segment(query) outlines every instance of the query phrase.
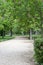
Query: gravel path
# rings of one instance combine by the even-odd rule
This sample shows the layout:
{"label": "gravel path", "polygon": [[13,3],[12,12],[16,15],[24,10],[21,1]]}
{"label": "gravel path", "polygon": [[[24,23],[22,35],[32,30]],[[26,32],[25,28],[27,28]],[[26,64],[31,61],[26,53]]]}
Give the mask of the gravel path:
{"label": "gravel path", "polygon": [[8,41],[2,42],[0,42],[0,65],[36,65],[34,64],[33,55],[34,55],[33,51],[34,47],[33,46],[33,42],[28,40],[17,40],[19,39],[15,40],[17,39],[13,39]]}

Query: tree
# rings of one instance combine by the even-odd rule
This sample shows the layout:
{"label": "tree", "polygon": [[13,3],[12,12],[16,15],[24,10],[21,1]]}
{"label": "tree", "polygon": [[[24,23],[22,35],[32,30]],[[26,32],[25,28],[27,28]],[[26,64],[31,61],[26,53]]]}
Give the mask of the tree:
{"label": "tree", "polygon": [[1,27],[4,27],[2,28],[4,29],[0,28],[3,30],[0,31],[6,32],[10,30],[11,34],[12,37],[12,33],[13,23],[14,18],[13,20],[13,4],[12,0],[6,1],[8,0],[0,0],[0,17],[1,21],[0,19]]}
{"label": "tree", "polygon": [[43,39],[43,2],[42,4],[43,1],[41,0],[36,1],[38,0],[35,1],[35,7],[38,9],[36,9],[38,13],[39,17],[39,23],[37,23],[41,25],[39,27],[41,30],[41,36]]}
{"label": "tree", "polygon": [[[6,32],[10,31],[10,34],[12,37],[13,29],[15,31],[14,29],[17,28],[17,30],[20,30],[21,33],[28,33],[31,39],[32,39],[32,31],[40,31],[40,27],[42,29],[41,31],[42,31],[41,34],[42,34],[43,31],[42,30],[43,30],[43,27],[42,26],[43,26],[42,24],[43,24],[43,10],[42,7],[43,7],[42,1],[40,0],[37,1],[37,0],[35,1],[35,0],[27,0],[25,1],[25,0],[0,0],[0,22],[1,24],[0,25],[1,25],[0,31],[1,29],[4,30]],[[16,20],[16,23],[15,23],[15,20]],[[15,25],[17,26],[15,27]],[[16,25],[17,24],[17,25]],[[43,35],[42,36],[43,36]]]}

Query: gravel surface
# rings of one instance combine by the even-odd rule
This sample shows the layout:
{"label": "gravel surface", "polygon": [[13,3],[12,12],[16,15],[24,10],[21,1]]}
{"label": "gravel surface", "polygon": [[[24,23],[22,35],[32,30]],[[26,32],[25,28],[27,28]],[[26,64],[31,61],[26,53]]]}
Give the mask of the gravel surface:
{"label": "gravel surface", "polygon": [[19,40],[13,39],[8,41],[2,42],[0,42],[0,65],[35,65],[34,63],[33,54],[34,56],[34,51],[33,42],[30,40],[31,41],[27,40]]}

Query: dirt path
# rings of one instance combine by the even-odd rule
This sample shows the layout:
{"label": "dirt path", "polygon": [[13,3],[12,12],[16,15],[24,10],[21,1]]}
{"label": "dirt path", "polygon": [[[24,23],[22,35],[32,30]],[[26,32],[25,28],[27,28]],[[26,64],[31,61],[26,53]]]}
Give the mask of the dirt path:
{"label": "dirt path", "polygon": [[25,39],[21,40],[21,38],[19,41],[19,38],[17,39],[18,38],[7,41],[3,42],[0,42],[0,65],[35,65],[33,59],[34,52],[33,51],[34,47],[33,46],[33,41],[31,39],[30,41]]}

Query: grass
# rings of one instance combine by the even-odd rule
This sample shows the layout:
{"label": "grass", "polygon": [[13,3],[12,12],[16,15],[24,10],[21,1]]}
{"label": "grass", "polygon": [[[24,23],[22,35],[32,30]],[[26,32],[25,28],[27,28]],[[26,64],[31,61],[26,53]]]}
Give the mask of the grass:
{"label": "grass", "polygon": [[7,35],[6,35],[3,39],[1,35],[0,38],[0,42],[8,40],[15,38],[14,34],[12,37]]}

